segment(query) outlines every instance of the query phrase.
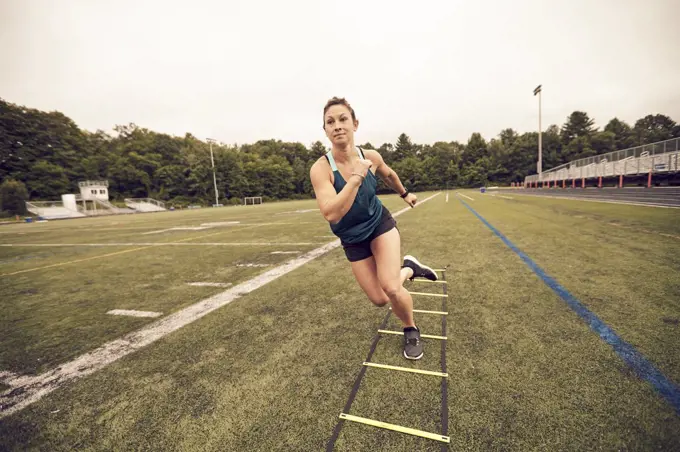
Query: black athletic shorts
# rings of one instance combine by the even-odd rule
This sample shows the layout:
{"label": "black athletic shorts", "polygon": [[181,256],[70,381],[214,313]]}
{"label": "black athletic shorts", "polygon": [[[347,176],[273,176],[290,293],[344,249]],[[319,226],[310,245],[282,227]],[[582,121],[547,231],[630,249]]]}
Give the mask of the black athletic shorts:
{"label": "black athletic shorts", "polygon": [[370,246],[371,241],[394,228],[397,228],[396,220],[392,216],[388,209],[383,205],[381,217],[379,223],[370,236],[365,240],[359,243],[351,244],[342,243],[347,259],[351,262],[359,261],[367,258],[373,255]]}

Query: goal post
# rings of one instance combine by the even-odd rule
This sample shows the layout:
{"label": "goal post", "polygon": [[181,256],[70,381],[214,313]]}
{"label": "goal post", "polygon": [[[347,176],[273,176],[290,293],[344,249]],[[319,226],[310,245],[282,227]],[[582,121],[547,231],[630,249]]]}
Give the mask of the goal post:
{"label": "goal post", "polygon": [[253,205],[262,204],[262,197],[258,197],[245,197],[244,199],[244,203],[246,206],[249,205]]}

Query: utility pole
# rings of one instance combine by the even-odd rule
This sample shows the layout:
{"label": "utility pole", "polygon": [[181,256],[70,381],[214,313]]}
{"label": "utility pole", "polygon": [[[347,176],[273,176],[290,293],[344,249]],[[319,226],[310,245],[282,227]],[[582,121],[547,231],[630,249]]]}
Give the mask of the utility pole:
{"label": "utility pole", "polygon": [[219,202],[218,191],[216,181],[216,173],[215,169],[213,153],[212,148],[212,144],[217,140],[215,140],[211,138],[207,138],[206,141],[208,141],[210,145],[210,152],[212,167],[213,177],[215,196],[215,203],[214,207],[218,207],[219,206]]}
{"label": "utility pole", "polygon": [[537,171],[539,178],[539,182],[542,182],[542,137],[541,114],[541,97],[542,85],[538,85],[534,90],[534,96],[538,95],[539,105],[539,124],[538,147],[538,156]]}

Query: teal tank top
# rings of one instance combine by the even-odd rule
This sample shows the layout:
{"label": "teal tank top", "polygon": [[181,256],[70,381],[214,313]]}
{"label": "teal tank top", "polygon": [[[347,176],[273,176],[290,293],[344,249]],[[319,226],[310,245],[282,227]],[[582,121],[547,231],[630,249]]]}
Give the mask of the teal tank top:
{"label": "teal tank top", "polygon": [[[376,176],[369,170],[365,178],[361,183],[354,201],[350,209],[338,223],[330,224],[332,232],[341,239],[342,244],[355,244],[366,240],[372,233],[380,222],[383,207],[381,202],[376,195],[377,181]],[[326,155],[334,175],[334,187],[337,194],[345,187],[346,182],[337,168],[331,150]],[[364,159],[364,155],[360,148],[356,148],[360,158]]]}

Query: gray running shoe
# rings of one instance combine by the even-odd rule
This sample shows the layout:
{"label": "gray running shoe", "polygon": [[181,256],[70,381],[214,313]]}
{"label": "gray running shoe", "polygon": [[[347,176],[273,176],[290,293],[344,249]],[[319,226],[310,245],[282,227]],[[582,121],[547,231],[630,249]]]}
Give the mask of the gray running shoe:
{"label": "gray running shoe", "polygon": [[403,267],[407,267],[413,269],[413,274],[410,279],[411,281],[415,278],[425,278],[432,281],[436,281],[438,277],[435,271],[429,267],[424,265],[418,261],[415,257],[408,255],[404,256]]}
{"label": "gray running shoe", "polygon": [[417,360],[423,357],[423,346],[420,337],[420,331],[417,329],[410,329],[405,331],[404,332],[404,357],[411,360]]}

